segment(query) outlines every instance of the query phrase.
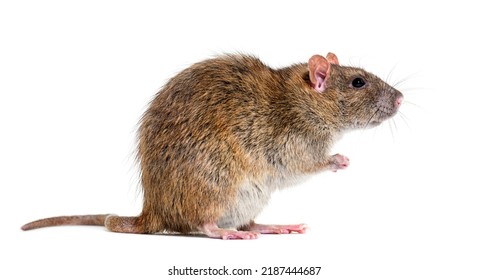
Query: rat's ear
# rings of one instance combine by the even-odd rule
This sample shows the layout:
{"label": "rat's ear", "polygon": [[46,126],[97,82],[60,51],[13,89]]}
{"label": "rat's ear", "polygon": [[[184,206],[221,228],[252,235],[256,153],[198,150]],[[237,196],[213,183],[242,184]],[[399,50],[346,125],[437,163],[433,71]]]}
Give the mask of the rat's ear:
{"label": "rat's ear", "polygon": [[322,56],[318,55],[314,55],[309,59],[308,63],[309,73],[309,77],[313,87],[317,92],[322,93],[325,91],[327,84],[328,79],[330,75],[330,63],[327,59]]}
{"label": "rat's ear", "polygon": [[329,64],[334,64],[338,65],[339,63],[337,56],[333,53],[329,52],[326,57],[326,59],[331,63]]}

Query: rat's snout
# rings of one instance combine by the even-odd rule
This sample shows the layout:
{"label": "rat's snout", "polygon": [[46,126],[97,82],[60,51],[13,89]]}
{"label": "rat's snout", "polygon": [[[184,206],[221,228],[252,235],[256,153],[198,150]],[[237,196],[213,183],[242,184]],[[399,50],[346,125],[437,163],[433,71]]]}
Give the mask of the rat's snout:
{"label": "rat's snout", "polygon": [[400,95],[396,97],[394,104],[397,110],[400,107],[403,101],[403,99],[404,99],[402,94],[400,94]]}
{"label": "rat's snout", "polygon": [[396,89],[394,88],[389,88],[391,89],[386,92],[386,96],[390,103],[392,107],[391,107],[393,112],[391,113],[395,113],[399,109],[403,102],[404,98],[402,93]]}
{"label": "rat's snout", "polygon": [[402,103],[404,98],[401,92],[393,88],[390,88],[382,93],[377,103],[374,115],[376,116],[369,122],[372,123],[376,122],[379,123],[389,118],[394,116],[398,111]]}

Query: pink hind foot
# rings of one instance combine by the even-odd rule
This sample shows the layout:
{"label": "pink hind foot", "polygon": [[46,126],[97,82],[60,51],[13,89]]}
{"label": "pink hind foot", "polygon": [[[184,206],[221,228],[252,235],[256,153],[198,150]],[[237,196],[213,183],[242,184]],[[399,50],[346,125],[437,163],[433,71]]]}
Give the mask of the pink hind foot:
{"label": "pink hind foot", "polygon": [[209,237],[212,238],[217,238],[225,240],[240,239],[248,240],[251,239],[256,239],[258,238],[260,234],[259,232],[251,231],[230,230],[226,229],[219,228],[216,223],[210,223],[200,227],[200,230]]}
{"label": "pink hind foot", "polygon": [[280,234],[301,233],[305,233],[309,227],[305,224],[289,225],[269,225],[257,224],[251,221],[250,225],[243,227],[242,229],[259,232],[259,233],[266,234]]}

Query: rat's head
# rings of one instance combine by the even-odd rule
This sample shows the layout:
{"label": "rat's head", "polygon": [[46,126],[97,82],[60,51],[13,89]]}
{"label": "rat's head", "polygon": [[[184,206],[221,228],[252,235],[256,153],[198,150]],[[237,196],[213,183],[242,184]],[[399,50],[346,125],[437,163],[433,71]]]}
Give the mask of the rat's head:
{"label": "rat's head", "polygon": [[332,96],[336,99],[341,110],[343,119],[345,126],[352,128],[363,128],[377,125],[396,114],[403,100],[403,94],[389,85],[376,76],[364,70],[359,68],[339,66],[337,56],[329,52],[326,57],[315,55],[308,61],[309,77],[312,85],[316,91],[327,96]]}

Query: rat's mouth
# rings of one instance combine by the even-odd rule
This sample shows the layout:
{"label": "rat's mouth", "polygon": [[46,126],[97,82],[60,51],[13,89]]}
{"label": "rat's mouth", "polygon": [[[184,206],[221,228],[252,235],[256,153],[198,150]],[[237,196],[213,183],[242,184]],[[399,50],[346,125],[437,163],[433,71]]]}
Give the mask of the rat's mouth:
{"label": "rat's mouth", "polygon": [[379,107],[377,110],[373,119],[372,122],[378,122],[379,124],[384,121],[392,117],[397,113],[397,109],[385,107]]}
{"label": "rat's mouth", "polygon": [[381,122],[387,119],[392,117],[397,113],[397,109],[390,107],[381,107],[379,106],[376,113],[375,113],[377,122],[378,121]]}
{"label": "rat's mouth", "polygon": [[386,120],[392,117],[397,113],[399,108],[402,103],[403,99],[402,93],[398,93],[398,96],[393,100],[386,99],[382,99],[377,102],[376,110],[371,119],[369,122],[369,124],[377,125]]}
{"label": "rat's mouth", "polygon": [[395,107],[390,105],[386,102],[380,102],[377,105],[377,107],[375,111],[367,123],[367,127],[374,127],[379,125],[384,121],[392,117],[397,113],[398,109]]}
{"label": "rat's mouth", "polygon": [[373,120],[368,123],[368,127],[374,127],[379,125],[383,122],[381,121]]}

